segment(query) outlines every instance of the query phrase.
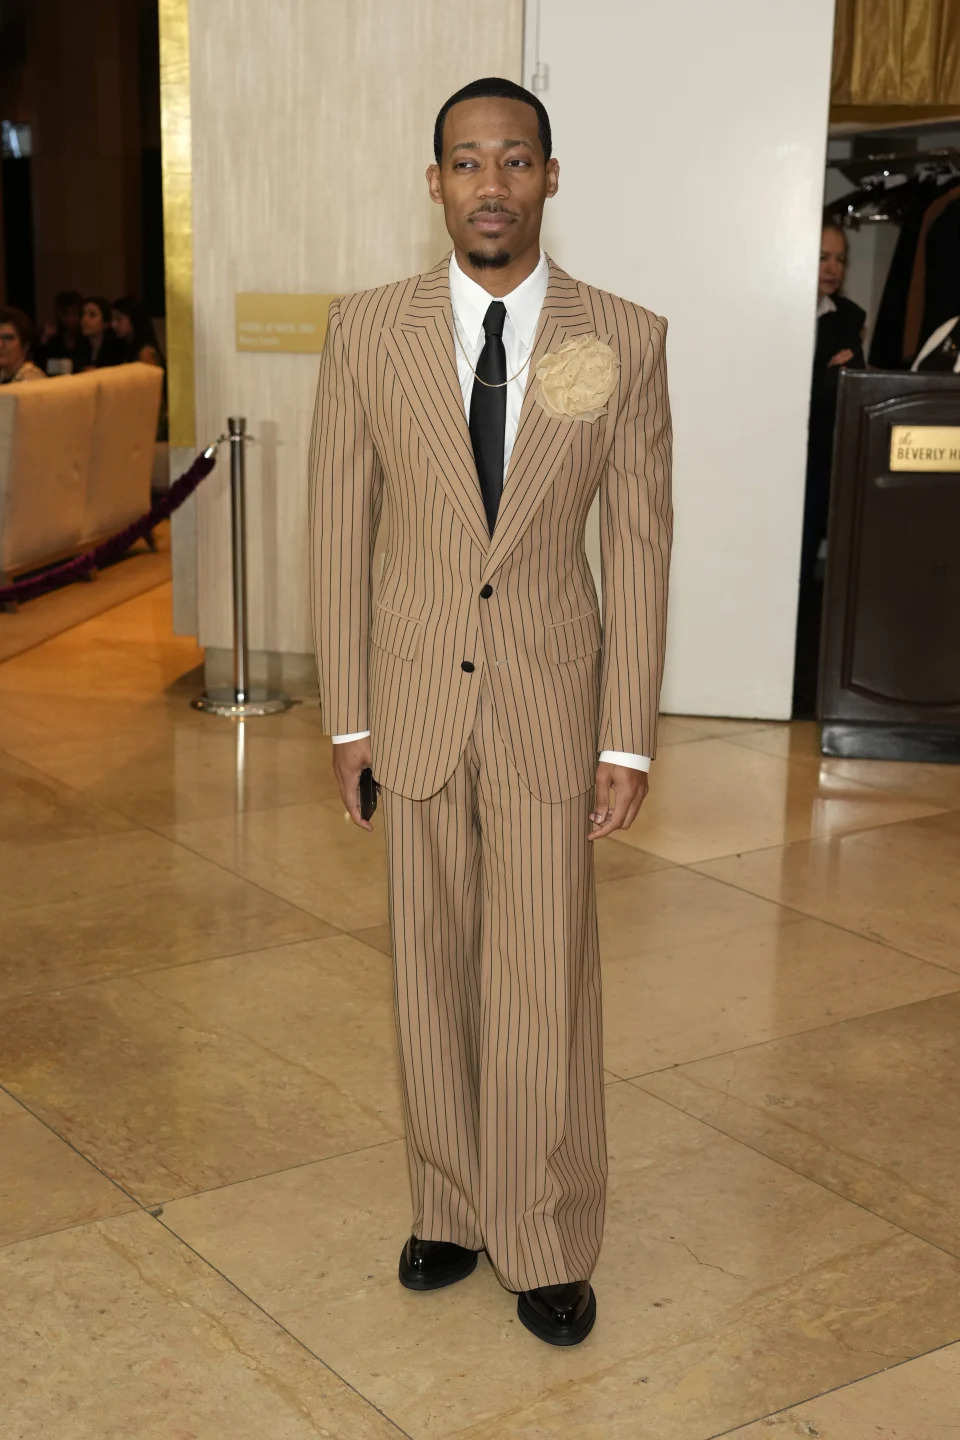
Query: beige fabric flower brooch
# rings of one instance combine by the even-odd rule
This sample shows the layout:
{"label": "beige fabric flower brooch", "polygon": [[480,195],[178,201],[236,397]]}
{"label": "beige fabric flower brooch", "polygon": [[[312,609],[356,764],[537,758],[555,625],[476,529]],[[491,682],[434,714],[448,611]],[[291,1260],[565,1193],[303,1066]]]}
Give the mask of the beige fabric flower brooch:
{"label": "beige fabric flower brooch", "polygon": [[556,351],[545,354],[538,362],[535,372],[539,384],[536,401],[551,418],[592,422],[605,412],[607,403],[616,388],[619,363],[610,346],[594,336],[584,335],[567,341]]}

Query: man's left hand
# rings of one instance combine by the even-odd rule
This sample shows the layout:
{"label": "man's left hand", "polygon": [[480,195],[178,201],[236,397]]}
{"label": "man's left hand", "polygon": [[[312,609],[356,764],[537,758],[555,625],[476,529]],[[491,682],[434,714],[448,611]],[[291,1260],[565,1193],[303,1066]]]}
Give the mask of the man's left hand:
{"label": "man's left hand", "polygon": [[634,768],[602,762],[597,766],[594,810],[589,817],[593,828],[587,838],[592,841],[602,838],[620,829],[628,829],[633,823],[648,792],[649,784],[647,772]]}

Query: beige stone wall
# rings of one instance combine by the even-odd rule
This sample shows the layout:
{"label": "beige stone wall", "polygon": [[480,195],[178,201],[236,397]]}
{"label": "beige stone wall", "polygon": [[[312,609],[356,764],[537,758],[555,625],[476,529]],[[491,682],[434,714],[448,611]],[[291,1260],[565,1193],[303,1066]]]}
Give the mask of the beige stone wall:
{"label": "beige stone wall", "polygon": [[[190,0],[190,51],[193,154],[194,298],[198,445],[222,430],[227,413],[244,413],[257,443],[248,450],[248,539],[251,648],[299,654],[311,650],[308,598],[306,459],[318,357],[237,353],[234,342],[234,296],[237,291],[338,292],[387,282],[423,268],[442,254],[447,244],[440,211],[427,199],[423,173],[430,159],[434,115],[446,96],[469,79],[492,73],[521,78],[522,0],[491,0],[484,6],[456,6],[442,0],[242,0]],[[228,473],[226,459],[199,494],[196,537],[197,632],[202,643],[222,647],[231,643]],[[187,595],[190,578],[179,565],[178,586]],[[178,610],[180,629],[191,627],[182,605]]]}

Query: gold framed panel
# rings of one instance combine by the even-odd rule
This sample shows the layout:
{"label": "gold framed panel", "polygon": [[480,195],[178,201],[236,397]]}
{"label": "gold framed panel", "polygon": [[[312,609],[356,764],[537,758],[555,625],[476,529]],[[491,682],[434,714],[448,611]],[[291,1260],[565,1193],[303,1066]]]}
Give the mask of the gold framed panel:
{"label": "gold framed panel", "polygon": [[189,32],[189,0],[159,0],[159,13],[162,175],[169,429],[171,447],[195,447],[196,440],[193,294],[192,161]]}

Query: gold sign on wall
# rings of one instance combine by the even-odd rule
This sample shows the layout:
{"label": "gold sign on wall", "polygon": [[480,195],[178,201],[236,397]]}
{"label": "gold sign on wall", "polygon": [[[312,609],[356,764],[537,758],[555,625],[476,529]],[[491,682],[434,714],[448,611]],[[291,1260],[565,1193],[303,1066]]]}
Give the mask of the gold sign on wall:
{"label": "gold sign on wall", "polygon": [[287,353],[319,353],[323,347],[330,303],[337,297],[331,294],[296,294],[243,292],[235,296],[236,348],[240,351]]}
{"label": "gold sign on wall", "polygon": [[960,426],[892,426],[891,434],[889,467],[892,471],[960,472]]}

